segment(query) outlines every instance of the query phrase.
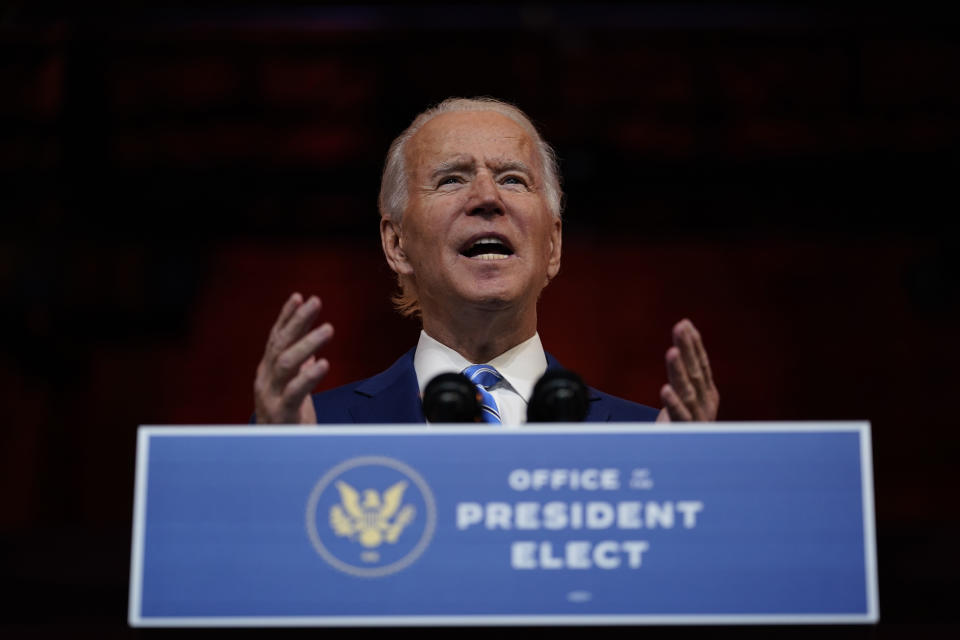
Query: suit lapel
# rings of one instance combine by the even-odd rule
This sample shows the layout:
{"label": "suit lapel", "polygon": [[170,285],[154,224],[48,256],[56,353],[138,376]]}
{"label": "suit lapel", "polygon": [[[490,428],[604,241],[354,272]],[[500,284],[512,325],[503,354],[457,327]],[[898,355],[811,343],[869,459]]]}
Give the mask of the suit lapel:
{"label": "suit lapel", "polygon": [[383,424],[402,423],[425,423],[413,361],[415,349],[411,349],[384,372],[362,382],[354,390],[356,400],[347,408],[356,423],[379,423]]}

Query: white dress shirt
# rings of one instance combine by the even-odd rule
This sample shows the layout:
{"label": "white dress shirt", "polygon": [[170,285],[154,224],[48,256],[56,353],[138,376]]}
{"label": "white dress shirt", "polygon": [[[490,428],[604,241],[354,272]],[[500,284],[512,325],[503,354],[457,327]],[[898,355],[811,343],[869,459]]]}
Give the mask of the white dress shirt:
{"label": "white dress shirt", "polygon": [[535,384],[546,371],[547,360],[538,334],[485,363],[471,363],[460,354],[421,331],[414,358],[414,365],[421,394],[430,380],[442,373],[459,373],[472,364],[490,364],[504,378],[489,390],[497,403],[503,426],[516,427],[526,422],[527,405]]}

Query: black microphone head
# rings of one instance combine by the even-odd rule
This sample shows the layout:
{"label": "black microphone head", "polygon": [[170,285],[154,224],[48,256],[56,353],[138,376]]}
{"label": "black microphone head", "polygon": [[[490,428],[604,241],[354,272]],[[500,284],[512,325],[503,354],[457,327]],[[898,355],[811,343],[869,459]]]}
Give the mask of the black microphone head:
{"label": "black microphone head", "polygon": [[581,378],[574,372],[562,369],[553,369],[547,371],[535,385],[528,407],[527,418],[528,422],[581,422],[585,420],[589,406],[588,390]]}
{"label": "black microphone head", "polygon": [[475,385],[461,373],[444,373],[433,378],[424,389],[423,402],[423,412],[429,422],[438,423],[481,422],[481,407]]}

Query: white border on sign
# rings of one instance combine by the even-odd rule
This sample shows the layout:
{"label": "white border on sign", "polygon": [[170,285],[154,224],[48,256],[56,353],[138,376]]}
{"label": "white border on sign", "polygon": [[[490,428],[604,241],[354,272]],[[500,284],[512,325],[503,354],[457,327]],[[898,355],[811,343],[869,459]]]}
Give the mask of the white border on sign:
{"label": "white border on sign", "polygon": [[221,435],[247,436],[304,435],[332,436],[383,435],[417,435],[462,434],[511,437],[532,433],[586,434],[607,433],[662,433],[823,432],[869,432],[869,421],[794,421],[772,422],[757,422],[671,423],[665,426],[661,423],[621,423],[613,424],[591,423],[586,428],[583,423],[549,423],[549,427],[529,423],[518,429],[493,429],[488,426],[465,426],[453,424],[411,426],[407,425],[309,425],[262,426],[256,425],[209,425],[199,426],[143,425],[138,428],[152,436],[198,436]]}
{"label": "white border on sign", "polygon": [[624,625],[810,625],[859,624],[877,622],[863,614],[806,614],[786,615],[720,614],[703,615],[692,614],[675,616],[663,615],[544,615],[512,616],[508,615],[420,616],[352,616],[298,617],[166,618],[145,618],[137,626],[145,627],[385,627],[408,626],[426,627],[457,626],[546,626],[579,625],[607,626]]}
{"label": "white border on sign", "polygon": [[134,503],[134,518],[132,532],[130,578],[128,614],[128,623],[133,626],[143,625],[144,621],[141,616],[142,592],[143,558],[145,550],[144,540],[145,530],[147,472],[149,459],[150,430],[142,428],[138,430],[135,478]]}
{"label": "white border on sign", "polygon": [[[568,423],[547,426],[525,425],[523,429],[509,430],[454,425],[404,426],[393,425],[295,426],[259,426],[243,425],[195,426],[142,425],[138,431],[128,622],[133,627],[305,627],[469,626],[646,625],[703,625],[830,624],[877,623],[879,617],[870,422],[832,421],[826,422],[687,423],[664,426],[653,423],[623,423],[615,425]],[[533,433],[585,434],[638,433],[741,433],[854,432],[859,433],[867,607],[864,614],[817,614],[753,615],[749,614],[697,615],[488,615],[438,616],[163,617],[143,618],[141,608],[149,442],[151,437],[182,436],[317,436],[322,437],[396,435],[469,435],[515,437]]]}
{"label": "white border on sign", "polygon": [[866,577],[868,588],[868,601],[867,614],[871,622],[879,621],[878,575],[875,530],[875,515],[871,432],[869,422],[861,427],[860,438],[861,460],[861,474],[863,517],[864,545]]}

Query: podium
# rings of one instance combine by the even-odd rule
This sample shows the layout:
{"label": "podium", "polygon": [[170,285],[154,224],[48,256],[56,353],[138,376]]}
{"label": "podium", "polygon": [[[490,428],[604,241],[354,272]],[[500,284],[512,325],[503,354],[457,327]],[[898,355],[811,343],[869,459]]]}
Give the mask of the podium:
{"label": "podium", "polygon": [[879,618],[869,422],[775,423],[525,425],[521,428],[449,425],[429,426],[205,427],[143,426],[139,429],[128,620],[132,626],[310,626],[800,624],[873,623]]}

